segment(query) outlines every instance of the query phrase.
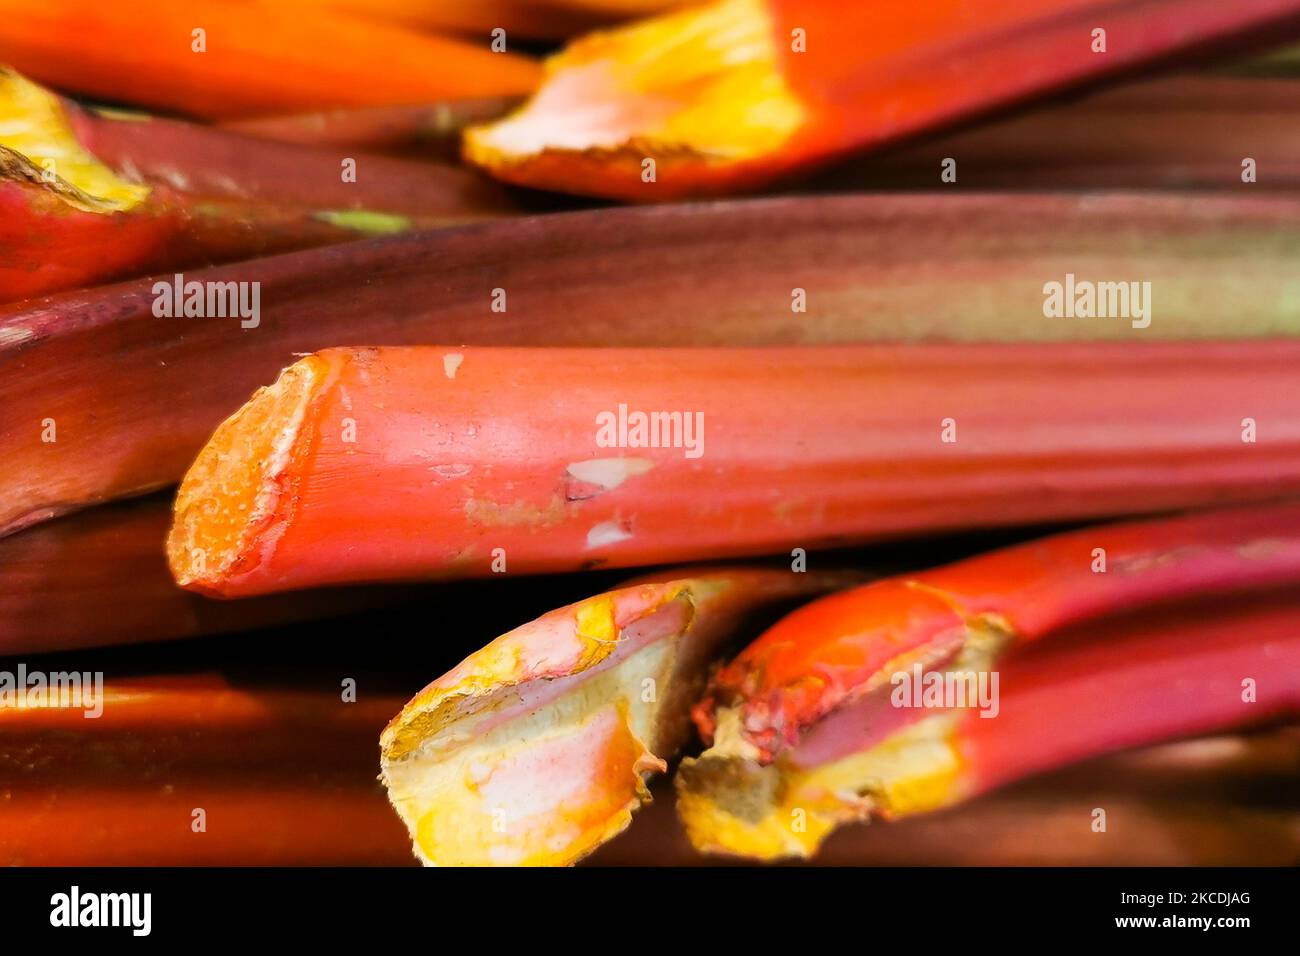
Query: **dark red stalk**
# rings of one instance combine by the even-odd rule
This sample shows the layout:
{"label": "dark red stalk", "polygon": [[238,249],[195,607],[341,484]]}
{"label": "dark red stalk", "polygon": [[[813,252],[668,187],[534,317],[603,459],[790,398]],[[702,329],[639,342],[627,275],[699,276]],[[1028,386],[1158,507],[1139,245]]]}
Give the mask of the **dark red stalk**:
{"label": "dark red stalk", "polygon": [[117,503],[35,527],[0,541],[0,656],[180,638],[260,628],[392,604],[412,598],[411,589],[347,589],[237,602],[212,601],[177,588],[167,568],[163,546],[170,520],[170,494]]}
{"label": "dark red stalk", "polygon": [[[1202,338],[1294,334],[1298,323],[1291,303],[1300,201],[1209,197],[1087,197],[991,195],[803,198],[562,214],[367,241],[186,275],[189,280],[261,283],[260,326],[244,330],[236,319],[157,318],[151,279],[67,295],[0,311],[0,447],[9,480],[0,493],[0,529],[8,530],[90,503],[177,482],[214,427],[298,354],[341,343],[571,345],[752,345],[870,341]],[[1093,277],[1150,278],[1160,306],[1149,328],[1135,330],[1128,321],[1050,320],[1042,316],[1042,284],[1084,267]],[[41,441],[46,418],[57,422],[57,444]],[[800,288],[807,294],[806,311],[793,311]]]}
{"label": "dark red stalk", "polygon": [[[265,202],[316,210],[364,210],[410,217],[414,224],[432,225],[504,214],[515,209],[502,188],[474,172],[359,152],[354,143],[316,142],[271,142],[267,139],[172,119],[89,110],[68,104],[68,115],[79,141],[106,165],[143,182],[165,185],[194,196]],[[355,161],[355,177],[345,166],[345,160]]]}
{"label": "dark red stalk", "polygon": [[[809,181],[816,188],[1060,189],[1065,188],[1296,189],[1300,184],[1300,126],[1297,122],[1300,80],[1181,75],[1107,90],[882,154],[858,159],[825,172]],[[946,159],[955,161],[953,182],[941,179]],[[1254,160],[1252,183],[1243,182],[1245,159]]]}

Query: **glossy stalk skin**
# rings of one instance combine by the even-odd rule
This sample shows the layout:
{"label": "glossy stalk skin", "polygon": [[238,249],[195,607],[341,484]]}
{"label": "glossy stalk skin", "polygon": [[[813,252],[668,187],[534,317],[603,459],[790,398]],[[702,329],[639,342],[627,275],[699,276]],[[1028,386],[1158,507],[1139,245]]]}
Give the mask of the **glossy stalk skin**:
{"label": "glossy stalk skin", "polygon": [[[877,345],[776,349],[331,349],[299,361],[219,428],[182,483],[167,554],[179,583],[228,598],[315,585],[407,578],[487,576],[499,547],[513,570],[532,573],[591,567],[620,567],[821,547],[927,532],[1093,517],[1267,498],[1300,491],[1300,418],[1290,397],[1300,342],[1270,340],[1255,342],[1031,345]],[[684,411],[683,426],[651,448],[632,443],[631,414]],[[1266,425],[1257,444],[1242,442],[1241,408]],[[1142,417],[1132,415],[1133,396],[1142,395]],[[955,442],[942,440],[948,427],[960,428]]]}
{"label": "glossy stalk skin", "polygon": [[[197,282],[260,282],[262,323],[252,330],[231,319],[160,319],[153,314],[153,280],[142,280],[0,310],[0,449],[8,480],[0,492],[0,533],[96,502],[178,482],[216,425],[297,355],[349,341],[380,345],[414,345],[442,341],[478,345],[781,345],[881,341],[1007,341],[1103,338],[1189,338],[1294,335],[1300,328],[1293,290],[1300,201],[1206,196],[1002,196],[838,196],[576,212],[370,240],[189,274]],[[1090,275],[1149,276],[1159,296],[1159,313],[1145,330],[1123,322],[1042,319],[1041,283],[1085,267]],[[58,443],[40,441],[46,417],[58,423]],[[494,289],[507,290],[507,312],[493,312]],[[807,312],[792,311],[796,289],[806,290]]]}
{"label": "glossy stalk skin", "polygon": [[696,721],[706,741],[713,741],[720,707],[735,710],[742,736],[763,763],[802,743],[817,724],[869,693],[879,676],[917,660],[928,663],[948,660],[985,631],[998,631],[1004,644],[1034,641],[1061,628],[1138,607],[1205,594],[1230,594],[1300,582],[1300,504],[1286,502],[1087,528],[980,555],[944,567],[880,580],[809,604],[777,624],[716,675],[707,697],[696,707]]}
{"label": "glossy stalk skin", "polygon": [[[317,689],[281,683],[235,687],[219,675],[175,675],[105,680],[102,716],[86,719],[80,707],[0,708],[0,768],[8,795],[0,809],[0,859],[10,865],[360,865],[401,863],[409,855],[401,826],[394,820],[373,777],[374,736],[402,699],[387,695],[361,695],[356,702],[344,703],[336,686]],[[196,807],[206,812],[206,831],[194,830]]]}
{"label": "glossy stalk skin", "polygon": [[[808,182],[815,189],[851,188],[1040,189],[1243,189],[1243,157],[1255,159],[1257,180],[1249,189],[1288,190],[1300,189],[1300,135],[1297,131],[1296,104],[1300,102],[1300,80],[1183,74],[1127,85],[1043,106],[1030,112],[848,162],[814,176]],[[940,183],[944,160],[956,160],[956,183]]]}
{"label": "glossy stalk skin", "polygon": [[167,566],[163,547],[171,515],[171,495],[163,494],[116,503],[35,527],[0,541],[0,656],[184,638],[246,630],[346,613],[405,600],[411,595],[406,589],[341,589],[236,602],[211,601],[177,588]]}
{"label": "glossy stalk skin", "polygon": [[423,690],[390,723],[381,737],[383,777],[391,802],[410,830],[416,857],[431,865],[570,865],[623,831],[649,794],[646,783],[690,736],[689,706],[703,688],[710,662],[764,612],[842,585],[857,576],[738,568],[667,572],[650,581],[626,586],[547,614],[496,639]]}
{"label": "glossy stalk skin", "polygon": [[[999,0],[974,6],[954,0],[891,7],[817,0],[725,0],[579,40],[548,63],[546,77],[530,102],[510,118],[467,132],[466,157],[507,181],[584,194],[648,202],[750,189],[853,152],[875,149],[1063,90],[1111,79],[1181,56],[1272,43],[1300,33],[1300,4],[1290,0],[1254,0],[1226,5],[1213,0],[1140,0],[1119,5],[1091,0]],[[1093,51],[1096,28],[1106,30],[1106,52]],[[589,120],[578,128],[568,119],[579,109]],[[647,176],[646,159],[654,159],[654,177]]]}
{"label": "glossy stalk skin", "polygon": [[1115,750],[1297,718],[1300,713],[1300,609],[1291,590],[1255,598],[1147,609],[1137,614],[1084,623],[998,664],[1000,684],[996,713],[989,720],[972,708],[930,710],[909,726],[833,759],[802,759],[798,749],[768,765],[731,760],[707,750],[697,761],[684,761],[677,778],[679,812],[693,845],[702,851],[762,859],[811,855],[837,826],[875,816],[891,819],[943,808],[1028,775]]}
{"label": "glossy stalk skin", "polygon": [[[462,42],[321,10],[306,18],[294,9],[264,4],[232,4],[211,0],[193,0],[180,7],[166,0],[144,0],[128,9],[79,0],[56,0],[36,6],[17,0],[0,1],[0,61],[62,90],[211,119],[240,117],[339,107],[428,102],[442,98],[522,94],[530,90],[540,76],[535,62],[512,53],[492,53],[485,37],[481,43]],[[195,28],[204,29],[204,52],[195,52]]]}
{"label": "glossy stalk skin", "polygon": [[[1062,630],[1049,647],[1009,658],[1002,674],[1009,690],[1000,717],[987,721],[967,711],[953,733],[964,769],[956,786],[963,793],[983,792],[1029,774],[1106,752],[1162,740],[1210,733],[1224,729],[1300,717],[1300,612],[1293,585],[1272,595],[1246,597],[1222,609],[1201,603],[1169,610],[1151,609],[1106,626],[1081,624]],[[1257,700],[1243,682],[1258,684]]]}

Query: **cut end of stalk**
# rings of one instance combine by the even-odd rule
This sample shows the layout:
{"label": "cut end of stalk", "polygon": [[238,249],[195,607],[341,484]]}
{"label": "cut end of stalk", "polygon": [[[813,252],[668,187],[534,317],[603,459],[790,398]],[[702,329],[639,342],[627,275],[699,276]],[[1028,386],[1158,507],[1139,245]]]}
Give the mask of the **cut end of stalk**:
{"label": "cut end of stalk", "polygon": [[622,589],[550,613],[495,640],[416,696],[387,727],[381,737],[382,776],[391,802],[408,827],[417,857],[428,865],[570,865],[624,830],[638,806],[651,799],[644,780],[667,766],[655,750],[674,746],[661,727],[661,713],[682,642],[695,620],[695,605],[690,582],[679,581]]}
{"label": "cut end of stalk", "polygon": [[[582,39],[548,61],[543,85],[523,108],[499,122],[469,129],[465,137],[465,157],[506,180],[525,185],[622,198],[653,200],[690,191],[713,178],[725,181],[732,169],[775,150],[795,135],[805,121],[804,107],[784,81],[770,16],[758,0],[727,0]],[[690,179],[678,178],[677,170],[690,168]],[[653,177],[648,175],[647,160],[654,160]]]}
{"label": "cut end of stalk", "polygon": [[43,188],[73,208],[99,213],[128,211],[144,201],[151,192],[147,186],[127,182],[99,161],[77,141],[60,98],[14,72],[0,68],[0,181],[24,181]]}
{"label": "cut end of stalk", "polygon": [[950,739],[953,717],[932,715],[863,752],[808,769],[783,760],[766,765],[722,748],[711,748],[696,759],[683,760],[676,776],[677,810],[692,845],[701,852],[768,861],[812,856],[836,827],[878,816],[887,818],[936,809],[961,799],[960,760]]}
{"label": "cut end of stalk", "polygon": [[325,377],[326,361],[318,356],[310,356],[285,369],[274,384],[258,390],[246,404],[218,427],[183,479],[175,502],[173,523],[167,541],[167,557],[174,577],[180,585],[211,593],[220,593],[222,583],[263,556],[252,547],[256,540],[259,548],[273,548],[277,537],[265,533],[290,492],[285,479],[298,435],[317,385]]}
{"label": "cut end of stalk", "polygon": [[888,818],[937,809],[961,798],[965,791],[953,734],[961,712],[926,710],[918,699],[894,699],[897,686],[928,672],[973,675],[990,670],[1014,636],[1009,624],[994,615],[967,615],[951,595],[907,580],[885,580],[815,601],[792,613],[768,631],[719,674],[694,717],[710,746],[698,759],[683,761],[676,780],[678,811],[692,844],[701,851],[763,860],[811,856],[836,827],[875,816]]}
{"label": "cut end of stalk", "polygon": [[[952,596],[905,579],[886,579],[824,597],[799,608],[774,625],[714,676],[707,695],[695,706],[693,716],[703,739],[714,746],[768,763],[802,741],[807,732],[830,714],[888,689],[891,675],[917,665],[928,667],[967,657],[1007,636],[1000,622],[965,613]],[[734,725],[726,725],[726,717],[734,714]]]}

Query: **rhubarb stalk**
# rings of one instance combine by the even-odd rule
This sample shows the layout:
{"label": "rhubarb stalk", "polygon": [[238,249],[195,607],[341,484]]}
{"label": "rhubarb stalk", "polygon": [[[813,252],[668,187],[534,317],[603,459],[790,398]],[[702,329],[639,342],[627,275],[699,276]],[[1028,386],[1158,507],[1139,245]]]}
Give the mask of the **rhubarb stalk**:
{"label": "rhubarb stalk", "polygon": [[[684,765],[678,780],[680,813],[697,848],[763,858],[811,854],[835,826],[874,815],[891,817],[935,809],[1035,771],[1110,750],[1295,714],[1299,705],[1300,605],[1253,593],[1293,587],[1300,578],[1300,505],[1280,504],[1081,530],[962,561],[940,569],[880,581],[808,604],[778,623],[718,674],[694,714],[710,750]],[[982,710],[945,699],[926,704],[899,691],[913,677],[922,682],[948,676],[997,676],[1000,689]],[[1172,604],[1191,597],[1219,596],[1219,610]],[[1268,689],[1257,705],[1241,691],[1246,678]]]}
{"label": "rhubarb stalk", "polygon": [[[1300,797],[1300,728],[1285,727],[1275,731],[1196,738],[1109,755],[1032,777],[940,812],[910,816],[879,826],[848,826],[836,831],[821,847],[812,862],[825,866],[1291,866],[1300,854],[1300,834],[1295,833],[1293,808]],[[721,857],[702,857],[689,843],[675,815],[671,792],[655,792],[655,802],[641,811],[633,827],[590,859],[597,866],[679,866],[722,861]],[[1094,829],[1096,808],[1105,809],[1105,831]]]}
{"label": "rhubarb stalk", "polygon": [[87,113],[11,72],[0,70],[0,243],[6,251],[0,266],[0,303],[125,277],[209,265],[294,249],[354,240],[377,228],[390,231],[495,215],[508,207],[504,200],[462,174],[383,158],[356,159],[368,185],[341,182],[339,158],[325,151],[276,145],[163,120],[115,120]]}
{"label": "rhubarb stalk", "polygon": [[[0,490],[0,534],[83,505],[176,483],[221,420],[297,355],[345,342],[410,345],[442,341],[476,345],[782,345],[871,341],[1197,338],[1294,335],[1300,326],[1293,285],[1300,201],[1276,197],[1246,199],[1209,196],[962,196],[818,197],[578,212],[370,240],[184,275],[202,288],[256,282],[261,291],[261,322],[252,330],[227,317],[159,319],[153,279],[81,292],[0,312],[0,449],[8,480]],[[1122,319],[1046,319],[1040,289],[1079,270],[1080,278],[1149,277],[1158,310],[1146,329]],[[47,419],[55,424],[57,441],[45,441]]]}
{"label": "rhubarb stalk", "polygon": [[[0,802],[0,859],[7,865],[350,865],[398,864],[408,857],[403,835],[373,778],[374,736],[402,699],[390,694],[362,694],[353,702],[343,701],[336,682],[324,689],[266,680],[242,689],[217,674],[110,678],[103,683],[98,719],[86,719],[87,696],[74,700],[56,696],[42,706],[0,706],[0,772],[5,778],[6,799]],[[17,679],[17,665],[7,664],[8,677]]]}
{"label": "rhubarb stalk", "polygon": [[[1254,79],[1226,76],[1181,75],[1108,90],[904,148],[849,161],[809,180],[817,188],[1061,189],[1066,188],[1242,189],[1245,159],[1251,158],[1256,179],[1250,188],[1293,189],[1300,185],[1300,135],[1296,118],[1300,81],[1293,79]],[[955,181],[944,182],[945,161],[954,162]]]}
{"label": "rhubarb stalk", "polygon": [[300,8],[305,15],[313,15],[321,9],[340,11],[378,22],[394,23],[424,29],[459,33],[469,36],[490,36],[493,29],[502,28],[508,35],[539,39],[561,39],[597,26],[657,13],[691,0],[278,0],[281,4]]}
{"label": "rhubarb stalk", "polygon": [[305,18],[296,10],[273,4],[189,0],[182,8],[167,0],[140,0],[128,8],[83,0],[49,0],[38,5],[19,0],[0,0],[0,60],[43,82],[70,92],[217,119],[352,106],[424,103],[451,97],[516,95],[530,91],[540,74],[532,60],[509,52],[493,53],[486,36],[476,43],[458,41],[322,9]]}
{"label": "rhubarb stalk", "polygon": [[505,180],[571,192],[645,201],[745,189],[854,151],[880,147],[1062,89],[1101,80],[1185,53],[1279,41],[1300,31],[1300,3],[1295,0],[1143,0],[1121,4],[1092,0],[996,0],[973,5],[961,0],[945,0],[888,6],[827,0],[722,0],[576,41],[547,63],[546,78],[533,98],[515,115],[466,133],[466,157]]}
{"label": "rhubarb stalk", "polygon": [[171,495],[157,495],[142,499],[116,503],[35,527],[0,540],[0,656],[201,636],[275,626],[410,601],[412,589],[374,588],[341,589],[230,602],[212,601],[177,588],[167,566],[163,545],[171,516]]}
{"label": "rhubarb stalk", "polygon": [[434,865],[568,865],[626,829],[639,805],[649,799],[646,778],[662,770],[690,735],[689,704],[702,688],[710,661],[758,612],[844,584],[845,576],[729,568],[629,586],[551,612],[496,639],[420,692],[385,729],[381,739],[383,778],[393,805],[407,825],[418,859]]}
{"label": "rhubarb stalk", "polygon": [[138,114],[86,109],[62,100],[61,106],[78,142],[104,164],[135,181],[168,187],[191,196],[263,203],[319,211],[326,215],[347,211],[370,212],[404,218],[409,227],[432,227],[517,211],[502,187],[472,172],[378,156],[340,148],[347,143],[269,143],[260,138],[183,121]]}
{"label": "rhubarb stalk", "polygon": [[224,128],[251,137],[312,146],[330,146],[403,156],[411,155],[459,163],[461,134],[467,126],[499,118],[517,103],[512,99],[500,97],[446,101],[434,104],[376,107],[324,111],[236,120],[223,124]]}
{"label": "rhubarb stalk", "polygon": [[167,548],[178,582],[209,594],[239,596],[315,585],[405,578],[483,576],[504,556],[512,571],[538,572],[630,566],[828,546],[921,532],[1125,514],[1300,492],[1300,418],[1290,397],[1300,342],[1257,342],[1031,345],[842,346],[832,349],[331,349],[298,361],[220,426],[183,480]]}

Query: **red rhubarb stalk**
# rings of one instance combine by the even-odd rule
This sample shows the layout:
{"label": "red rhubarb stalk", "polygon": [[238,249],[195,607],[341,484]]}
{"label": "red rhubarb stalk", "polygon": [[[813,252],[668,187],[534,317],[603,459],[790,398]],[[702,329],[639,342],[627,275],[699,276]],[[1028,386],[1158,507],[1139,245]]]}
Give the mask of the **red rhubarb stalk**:
{"label": "red rhubarb stalk", "polygon": [[[709,697],[697,707],[697,721],[708,740],[714,735],[718,707],[736,707],[745,738],[766,761],[804,738],[808,728],[860,695],[875,676],[902,655],[924,661],[946,660],[990,627],[1019,641],[1033,640],[1068,625],[1134,607],[1207,593],[1274,586],[1300,579],[1300,505],[1287,503],[1085,529],[1001,550],[936,569],[883,580],[817,601],[786,618],[717,675]],[[825,686],[807,683],[806,676],[813,671],[825,677]]]}
{"label": "red rhubarb stalk", "polygon": [[[7,480],[0,490],[0,533],[90,503],[176,483],[221,420],[297,355],[345,342],[408,345],[442,341],[476,345],[752,345],[941,340],[969,341],[1293,335],[1300,327],[1293,296],[1295,243],[1300,242],[1300,202],[1280,197],[960,196],[816,197],[572,213],[377,239],[185,274],[187,282],[259,282],[262,320],[255,330],[229,318],[158,318],[153,279],[65,295],[0,312],[0,451]],[[1080,269],[1080,278],[1149,277],[1159,306],[1148,328],[1121,320],[1046,319],[1040,288]],[[45,441],[46,418],[55,422],[57,442]]]}
{"label": "red rhubarb stalk", "polygon": [[[806,605],[778,623],[718,674],[694,715],[710,749],[681,777],[682,812],[696,846],[761,857],[811,853],[835,825],[872,814],[899,815],[941,806],[1034,770],[1118,748],[1276,716],[1297,705],[1300,686],[1272,684],[1300,648],[1277,621],[1294,629],[1300,607],[1272,602],[1256,628],[1251,593],[1300,581],[1300,505],[1280,504],[1083,530],[980,556],[938,570],[886,579]],[[997,676],[1001,690],[983,709],[932,710],[897,695],[911,673]],[[1223,619],[1200,625],[1197,611],[1168,606],[1181,597],[1231,596]],[[1247,676],[1272,686],[1268,707],[1248,708],[1222,688]],[[791,829],[787,809],[816,803],[816,825]],[[739,812],[741,792],[755,786],[766,794],[760,813]],[[1106,643],[1082,645],[1066,636],[1073,629],[1106,637]],[[1041,659],[1016,649],[1050,635]],[[1009,701],[1019,701],[1013,718],[1004,718]],[[1114,617],[1137,609],[1132,621]]]}
{"label": "red rhubarb stalk", "polygon": [[0,303],[125,277],[204,266],[301,248],[354,240],[377,231],[388,232],[500,214],[508,206],[499,195],[462,173],[382,158],[354,157],[357,182],[343,182],[342,160],[331,152],[271,144],[164,120],[117,120],[87,113],[12,73],[0,71],[0,243],[7,253],[0,265]]}
{"label": "red rhubarb stalk", "polygon": [[879,740],[868,738],[836,759],[800,761],[797,748],[790,759],[764,766],[706,755],[684,763],[678,774],[678,808],[692,843],[700,850],[762,859],[811,855],[836,826],[874,816],[890,819],[942,808],[1039,771],[1124,748],[1300,716],[1300,607],[1282,595],[1253,603],[1182,607],[1061,631],[1059,639],[1000,665],[999,713],[988,720],[972,709],[935,713]]}
{"label": "red rhubarb stalk", "polygon": [[544,82],[529,103],[511,117],[467,132],[466,157],[508,181],[580,193],[646,201],[749,188],[851,152],[887,145],[1035,97],[1112,77],[1187,53],[1279,41],[1300,31],[1300,3],[1295,0],[1146,0],[1117,4],[1101,0],[996,0],[975,5],[959,0],[892,5],[815,0],[724,0],[578,40],[548,62]]}
{"label": "red rhubarb stalk", "polygon": [[1155,610],[1104,626],[1076,625],[1041,652],[1009,657],[1001,677],[1007,690],[998,719],[985,720],[968,711],[960,716],[956,737],[965,771],[957,791],[977,794],[1029,774],[1113,750],[1300,716],[1300,613],[1292,585],[1284,591],[1214,608],[1202,602],[1168,611]]}
{"label": "red rhubarb stalk", "polygon": [[512,571],[539,572],[647,564],[825,546],[920,532],[1133,513],[1300,492],[1300,418],[1290,397],[1300,342],[1276,341],[1199,343],[917,346],[705,350],[422,348],[333,349],[302,359],[220,426],[182,482],[167,554],[179,583],[228,597],[324,584],[387,579],[487,575],[503,553]]}
{"label": "red rhubarb stalk", "polygon": [[[1254,188],[1293,189],[1300,185],[1300,128],[1296,121],[1300,80],[1183,75],[1115,88],[965,131],[933,138],[924,143],[850,161],[810,179],[815,188],[959,188],[963,189],[1166,188],[1242,189],[1245,158],[1253,160]],[[946,183],[941,179],[947,159],[955,161],[956,180]]]}

